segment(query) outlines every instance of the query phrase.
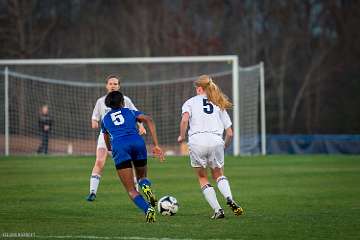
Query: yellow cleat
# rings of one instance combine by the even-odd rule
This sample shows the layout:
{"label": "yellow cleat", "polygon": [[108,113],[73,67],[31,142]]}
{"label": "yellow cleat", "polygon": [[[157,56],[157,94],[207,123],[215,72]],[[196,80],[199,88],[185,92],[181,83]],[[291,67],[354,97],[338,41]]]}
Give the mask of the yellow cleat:
{"label": "yellow cleat", "polygon": [[155,219],[156,214],[155,213],[155,209],[153,207],[149,207],[148,211],[147,209],[146,217],[146,221],[147,223],[151,223],[155,222],[156,218]]}
{"label": "yellow cleat", "polygon": [[151,186],[149,186],[145,184],[145,185],[141,186],[143,187],[141,188],[148,201],[149,201],[152,207],[155,207],[157,202],[157,200],[150,187]]}

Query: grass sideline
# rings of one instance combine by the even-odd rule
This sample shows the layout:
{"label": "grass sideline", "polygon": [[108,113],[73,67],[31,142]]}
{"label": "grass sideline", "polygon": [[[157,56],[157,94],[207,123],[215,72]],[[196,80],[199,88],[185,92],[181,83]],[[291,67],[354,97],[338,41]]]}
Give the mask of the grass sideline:
{"label": "grass sideline", "polygon": [[227,157],[225,161],[225,175],[229,178],[234,197],[245,208],[245,216],[235,217],[227,207],[220,193],[216,190],[219,201],[225,210],[226,218],[214,221],[209,219],[212,212],[203,197],[187,157],[168,157],[166,163],[161,164],[154,159],[149,159],[149,176],[153,183],[153,187],[157,196],[172,195],[178,199],[180,206],[178,214],[172,217],[157,216],[156,224],[147,224],[143,215],[128,198],[115,173],[112,160],[108,158],[96,201],[91,203],[84,201],[88,192],[90,172],[94,162],[94,157],[25,156],[11,157],[0,157],[0,238],[10,233],[34,233],[36,238],[47,239],[61,238],[120,239],[250,239],[360,239],[360,156],[324,155],[245,157]]}

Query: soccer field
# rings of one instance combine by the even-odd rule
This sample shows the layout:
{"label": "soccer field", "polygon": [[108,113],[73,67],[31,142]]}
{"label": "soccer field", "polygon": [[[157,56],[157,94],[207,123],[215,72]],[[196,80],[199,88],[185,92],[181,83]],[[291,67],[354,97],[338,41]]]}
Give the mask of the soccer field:
{"label": "soccer field", "polygon": [[157,216],[157,223],[147,224],[143,215],[129,199],[115,173],[112,161],[109,157],[101,182],[96,202],[88,202],[84,200],[88,193],[90,172],[94,162],[94,157],[60,157],[50,156],[14,157],[0,157],[0,239],[14,233],[32,233],[34,238],[49,239],[185,239],[360,239],[360,156],[309,156],[281,156],[226,158],[225,175],[229,178],[234,197],[245,208],[245,215],[238,217],[233,215],[218,191],[218,198],[225,211],[226,219],[210,220],[212,212],[203,197],[194,174],[186,157],[168,157],[166,162],[161,164],[155,159],[149,159],[149,177],[153,182],[153,189],[158,197],[169,194],[175,196],[180,204],[179,212],[173,217]]}

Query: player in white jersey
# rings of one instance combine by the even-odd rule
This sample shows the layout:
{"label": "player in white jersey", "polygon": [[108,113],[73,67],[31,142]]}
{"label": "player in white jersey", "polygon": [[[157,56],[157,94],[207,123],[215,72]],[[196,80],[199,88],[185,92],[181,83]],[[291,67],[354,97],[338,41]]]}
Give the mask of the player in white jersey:
{"label": "player in white jersey", "polygon": [[[197,96],[192,97],[183,104],[182,109],[182,117],[180,125],[180,134],[178,138],[179,143],[185,142],[185,133],[189,124],[188,138],[191,166],[195,169],[201,189],[205,198],[214,211],[214,215],[210,218],[215,219],[224,218],[224,211],[221,207],[217,199],[216,194],[207,177],[207,166],[211,171],[212,177],[216,182],[219,190],[226,200],[229,206],[236,216],[243,214],[243,210],[233,199],[228,179],[224,175],[224,148],[228,147],[231,141],[233,133],[231,127],[232,123],[226,109],[230,109],[232,105],[227,98],[209,76],[203,74],[195,82]],[[223,141],[223,134],[225,128],[225,138]]]}
{"label": "player in white jersey", "polygon": [[[98,137],[96,155],[96,161],[94,166],[92,172],[90,180],[90,192],[87,198],[88,201],[94,201],[96,197],[97,192],[100,180],[108,153],[106,143],[105,143],[103,134],[100,130],[100,133]],[[105,102],[106,95],[97,100],[93,112],[91,122],[93,129],[97,129],[100,127],[99,124],[106,113],[112,109],[106,107]],[[120,88],[120,78],[115,75],[111,75],[106,78],[106,88],[108,93],[114,91],[118,91]],[[124,96],[124,103],[126,108],[133,110],[137,110],[137,109],[132,102],[128,97]],[[139,135],[146,134],[146,130],[142,124],[139,124]]]}

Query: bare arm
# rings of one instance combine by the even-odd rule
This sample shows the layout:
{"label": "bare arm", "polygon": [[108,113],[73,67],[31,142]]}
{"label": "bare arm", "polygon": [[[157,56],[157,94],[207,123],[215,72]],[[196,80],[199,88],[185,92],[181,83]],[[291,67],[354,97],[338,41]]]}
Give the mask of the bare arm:
{"label": "bare arm", "polygon": [[232,140],[233,134],[232,128],[230,127],[226,129],[225,132],[225,138],[224,140],[225,144],[225,148],[227,148],[230,144]]}
{"label": "bare arm", "polygon": [[151,117],[146,115],[140,114],[137,118],[140,122],[144,122],[148,127],[150,131],[150,135],[151,135],[154,146],[153,148],[153,152],[159,159],[162,163],[165,159],[164,154],[162,150],[159,146],[155,125]]}
{"label": "bare arm", "polygon": [[186,130],[187,130],[189,118],[190,116],[188,112],[185,112],[182,116],[182,118],[180,124],[180,133],[178,138],[178,142],[180,143],[184,141],[185,141]]}
{"label": "bare arm", "polygon": [[101,116],[100,108],[101,108],[100,100],[99,98],[96,102],[96,103],[93,110],[91,121],[91,126],[94,130],[95,129],[99,128],[99,123]]}
{"label": "bare arm", "polygon": [[99,126],[99,125],[98,121],[94,120],[91,121],[91,126],[93,129],[97,129]]}
{"label": "bare arm", "polygon": [[137,123],[138,128],[140,136],[141,135],[146,135],[146,130],[143,124],[141,123]]}
{"label": "bare arm", "polygon": [[110,141],[110,137],[108,133],[104,133],[103,136],[104,134],[104,138],[108,151],[112,151]]}

